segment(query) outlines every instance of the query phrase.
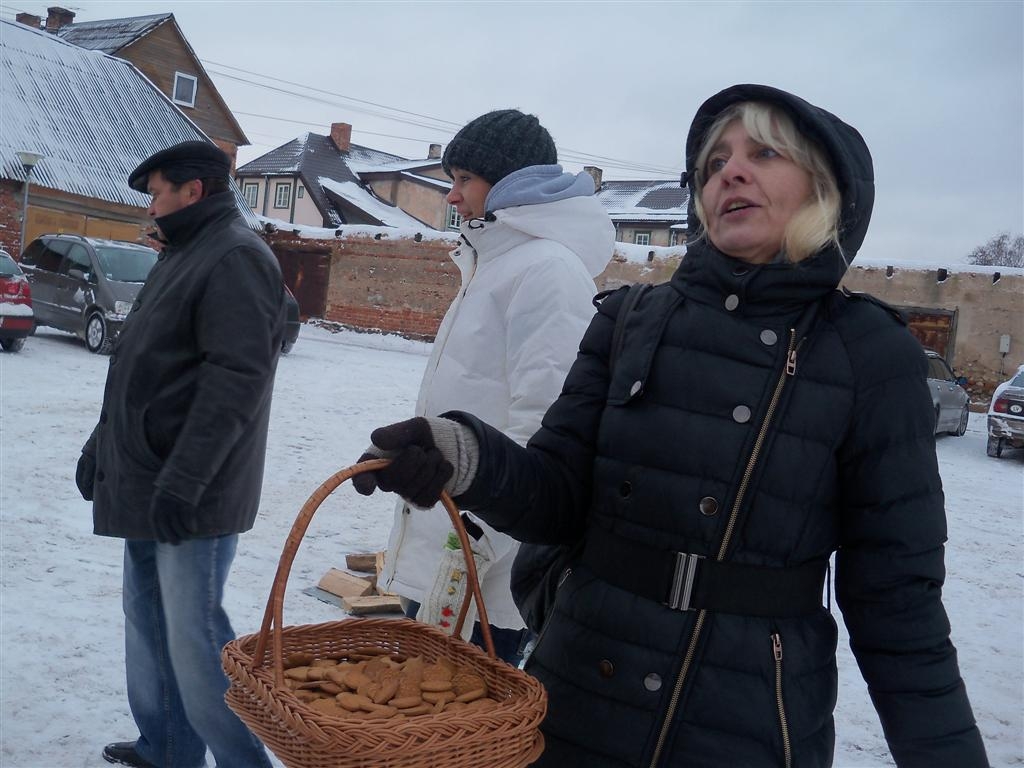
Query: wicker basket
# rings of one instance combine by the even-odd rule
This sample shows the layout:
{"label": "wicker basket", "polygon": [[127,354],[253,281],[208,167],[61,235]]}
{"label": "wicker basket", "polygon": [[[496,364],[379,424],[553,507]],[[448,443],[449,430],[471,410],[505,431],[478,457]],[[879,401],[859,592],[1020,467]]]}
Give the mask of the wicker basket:
{"label": "wicker basket", "polygon": [[[468,574],[489,654],[457,637],[467,614],[469,594],[458,619],[454,638],[434,628],[408,619],[357,618],[327,623],[282,627],[283,599],[291,564],[312,517],[325,498],[344,481],[360,473],[381,468],[388,462],[375,459],[341,470],[323,483],[302,507],[286,541],[271,591],[260,633],[240,637],[224,646],[222,660],[230,685],[225,697],[229,706],[288,768],[513,768],[529,765],[542,753],[544,742],[538,727],[546,712],[546,693],[538,680],[495,658],[474,562],[458,512],[447,495],[442,500],[462,543]],[[408,656],[419,655],[429,662],[443,657],[472,669],[486,680],[491,696],[500,700],[500,705],[485,711],[460,711],[406,718],[398,717],[382,720],[349,719],[317,711],[298,699],[284,683],[283,660],[289,653],[308,652],[317,657],[343,657],[355,649],[373,647]]]}

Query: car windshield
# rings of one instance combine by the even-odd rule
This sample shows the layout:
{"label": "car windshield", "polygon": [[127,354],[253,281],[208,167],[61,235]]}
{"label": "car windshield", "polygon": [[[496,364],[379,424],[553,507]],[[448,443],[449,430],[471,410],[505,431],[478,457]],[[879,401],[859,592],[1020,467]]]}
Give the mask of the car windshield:
{"label": "car windshield", "polygon": [[128,248],[108,246],[95,246],[100,268],[108,279],[123,282],[145,282],[147,275],[157,260],[158,254],[155,250],[143,247],[137,248]]}
{"label": "car windshield", "polygon": [[0,251],[0,276],[10,276],[22,274],[22,271],[18,265],[9,254]]}

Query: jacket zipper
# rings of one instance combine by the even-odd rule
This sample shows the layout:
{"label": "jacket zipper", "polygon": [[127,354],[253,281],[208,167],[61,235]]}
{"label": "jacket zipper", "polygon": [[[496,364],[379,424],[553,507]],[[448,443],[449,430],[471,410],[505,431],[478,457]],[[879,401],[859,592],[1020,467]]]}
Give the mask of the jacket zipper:
{"label": "jacket zipper", "polygon": [[[765,417],[745,469],[716,560],[720,562],[724,560],[752,474],[780,399],[787,378],[795,375],[797,352],[803,341],[796,343],[796,331],[794,327],[790,332],[785,368],[776,385]],[[679,674],[676,681],[650,764],[650,768],[656,768],[663,750],[671,722],[678,705],[684,683],[687,677],[706,616],[706,609],[701,609],[698,614]]]}
{"label": "jacket zipper", "polygon": [[[562,572],[559,577],[556,586],[556,596],[557,598],[557,593],[565,582],[571,575],[573,571],[573,566],[567,566]],[[534,648],[538,647],[546,633],[547,628],[550,624],[550,615],[548,620],[544,622],[536,639],[533,643]]]}
{"label": "jacket zipper", "polygon": [[782,665],[783,657],[781,635],[776,632],[771,635],[773,653],[775,664],[775,693],[784,751],[785,768],[791,768],[792,760],[792,752],[787,718],[784,704],[782,686]]}

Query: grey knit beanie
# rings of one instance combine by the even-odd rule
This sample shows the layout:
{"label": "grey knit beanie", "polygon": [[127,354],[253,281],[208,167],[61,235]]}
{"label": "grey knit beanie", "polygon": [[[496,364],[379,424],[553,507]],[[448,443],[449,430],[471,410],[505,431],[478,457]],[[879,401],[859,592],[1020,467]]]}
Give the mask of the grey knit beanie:
{"label": "grey knit beanie", "polygon": [[451,167],[457,167],[481,177],[493,185],[512,172],[529,166],[557,164],[557,152],[552,137],[535,116],[513,109],[493,111],[472,120],[461,129],[447,146],[442,159],[442,168],[451,177]]}

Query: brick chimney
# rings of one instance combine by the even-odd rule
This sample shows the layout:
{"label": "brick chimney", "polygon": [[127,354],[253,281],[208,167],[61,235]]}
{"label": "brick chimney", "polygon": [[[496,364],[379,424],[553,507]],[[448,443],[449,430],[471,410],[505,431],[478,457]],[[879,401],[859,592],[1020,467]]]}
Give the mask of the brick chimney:
{"label": "brick chimney", "polygon": [[442,145],[440,144],[433,143],[429,145],[427,159],[441,159],[442,155]]}
{"label": "brick chimney", "polygon": [[41,28],[41,18],[40,16],[25,12],[19,12],[16,16],[16,22],[30,27],[37,30]]}
{"label": "brick chimney", "polygon": [[49,32],[54,33],[65,26],[72,24],[76,13],[61,7],[49,7],[45,30]]}
{"label": "brick chimney", "polygon": [[603,171],[601,168],[593,166],[584,166],[583,170],[591,176],[594,182],[595,187],[595,191],[600,191],[602,183]]}
{"label": "brick chimney", "polygon": [[351,134],[352,128],[351,124],[345,123],[332,123],[330,136],[333,142],[340,152],[348,152],[351,146]]}

